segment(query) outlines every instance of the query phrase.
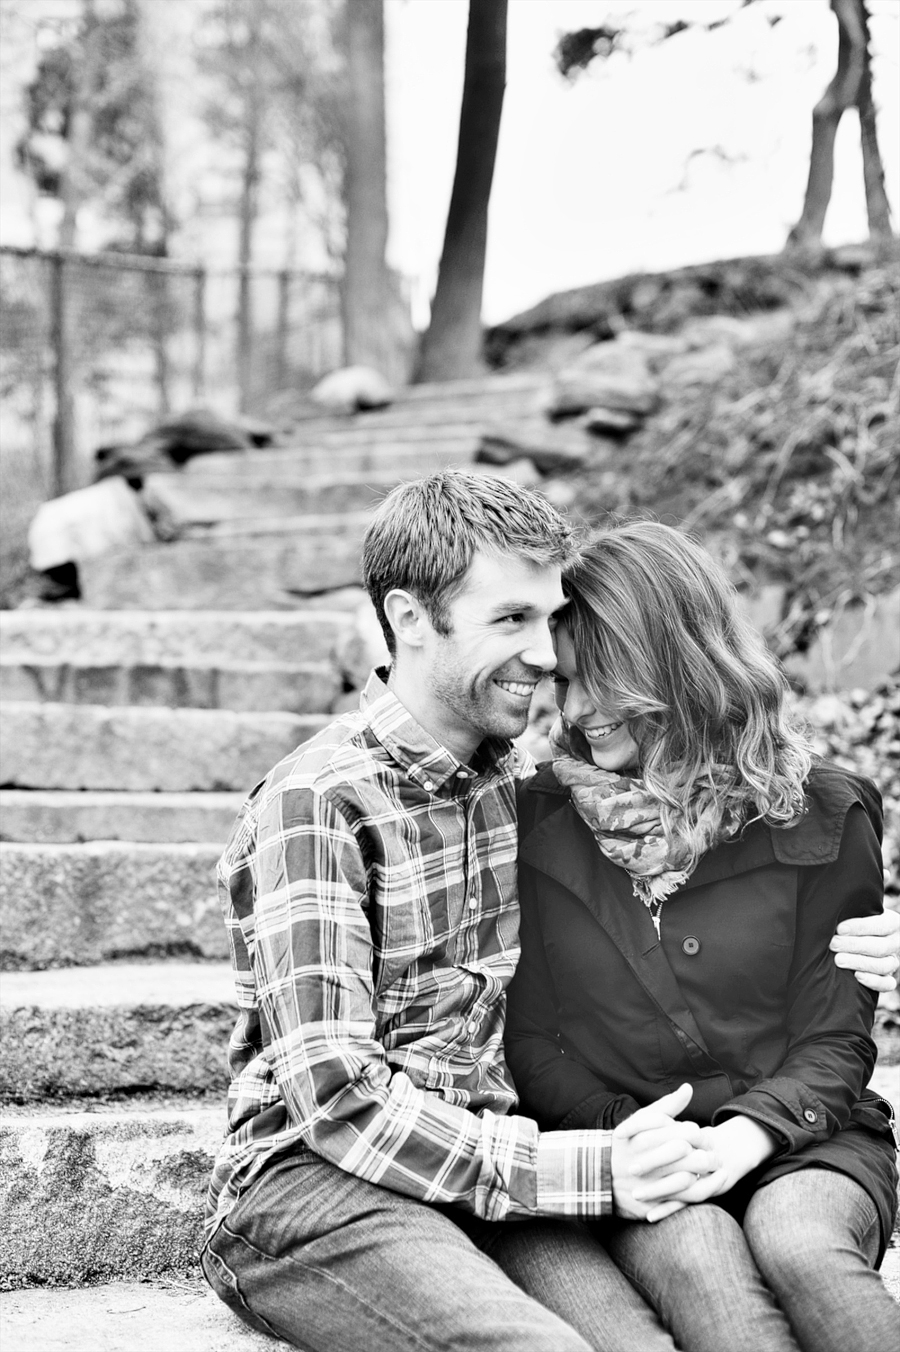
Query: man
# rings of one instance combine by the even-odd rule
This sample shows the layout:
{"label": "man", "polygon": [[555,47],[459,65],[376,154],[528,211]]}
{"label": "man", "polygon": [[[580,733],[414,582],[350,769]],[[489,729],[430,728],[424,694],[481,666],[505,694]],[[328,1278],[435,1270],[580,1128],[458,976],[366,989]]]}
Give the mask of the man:
{"label": "man", "polygon": [[535,683],[555,666],[552,629],[565,602],[560,575],[573,550],[571,530],[542,497],[501,480],[447,472],[403,486],[385,499],[366,537],[365,579],[391,651],[391,670],[371,675],[357,712],[342,716],[274,768],[245,804],[220,865],[220,883],[233,950],[241,1014],[231,1045],[230,1127],[213,1175],[204,1269],[213,1287],[247,1322],[317,1352],[454,1347],[578,1352],[609,1346],[610,1318],[623,1346],[672,1348],[668,1335],[576,1219],[612,1213],[646,1215],[655,1200],[675,1194],[707,1166],[691,1125],[673,1120],[686,1100],[675,1093],[640,1112],[642,1130],[616,1142],[604,1131],[542,1132],[520,1115],[502,1051],[504,993],[517,959],[515,781],[533,768],[512,740],[524,730]]}

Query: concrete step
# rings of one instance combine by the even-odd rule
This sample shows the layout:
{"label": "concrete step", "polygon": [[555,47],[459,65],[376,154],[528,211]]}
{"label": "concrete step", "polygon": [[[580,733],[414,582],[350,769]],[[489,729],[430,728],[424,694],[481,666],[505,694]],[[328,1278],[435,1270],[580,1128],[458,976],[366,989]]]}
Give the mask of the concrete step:
{"label": "concrete step", "polygon": [[78,576],[85,606],[105,610],[223,610],[256,611],[298,609],[306,596],[361,583],[360,552],[369,513],[347,513],[337,517],[299,517],[273,523],[277,532],[265,520],[255,524],[238,548],[225,533],[169,543],[115,550],[81,563]]}
{"label": "concrete step", "polygon": [[208,524],[225,520],[295,516],[312,513],[327,514],[371,509],[398,481],[397,473],[376,471],[355,474],[309,475],[272,478],[258,471],[241,475],[218,475],[208,470],[205,474],[186,475],[180,472],[150,475],[145,481],[145,492],[155,507],[162,507],[176,524]]}
{"label": "concrete step", "polygon": [[117,958],[179,954],[208,959],[225,959],[228,955],[227,939],[215,886],[215,866],[222,849],[221,843],[150,843],[123,841],[93,841],[76,844],[0,842],[0,966],[15,970],[96,963]]}
{"label": "concrete step", "polygon": [[191,1274],[148,1282],[124,1281],[72,1289],[45,1287],[11,1291],[0,1296],[0,1322],[4,1352],[287,1352],[288,1343],[250,1330],[211,1291],[201,1276]]}
{"label": "concrete step", "polygon": [[0,1234],[0,1283],[8,1287],[105,1281],[117,1278],[145,1278],[173,1272],[194,1272],[203,1237],[203,1201],[214,1155],[225,1129],[224,1107],[153,1099],[124,1106],[95,1105],[91,1111],[6,1109],[0,1117],[0,1197],[5,1223]]}
{"label": "concrete step", "polygon": [[210,792],[182,793],[0,789],[0,840],[39,843],[75,843],[93,840],[118,840],[151,843],[184,843],[202,841],[225,843],[243,799],[242,793]]}
{"label": "concrete step", "polygon": [[207,658],[212,666],[236,659],[290,663],[340,662],[353,636],[352,618],[344,611],[254,611],[247,613],[204,611],[94,611],[82,606],[0,611],[0,640],[4,657],[91,661],[104,661],[111,657],[129,665],[174,663]]}
{"label": "concrete step", "polygon": [[22,702],[2,706],[3,736],[0,746],[0,785],[6,788],[114,790],[175,792],[230,791],[247,792],[279,759],[320,730],[328,721],[327,716],[203,709],[129,708]]}
{"label": "concrete step", "polygon": [[[7,1108],[0,1119],[0,1195],[7,1224],[0,1235],[0,1283],[11,1287],[150,1278],[169,1272],[193,1272],[202,1237],[203,1200],[213,1157],[224,1130],[224,1109],[199,1102],[135,1098],[127,1107],[97,1103],[94,1110]],[[889,1264],[886,1275],[896,1277],[896,1267]],[[875,1084],[884,1093],[884,1075]]]}
{"label": "concrete step", "polygon": [[158,706],[243,711],[285,711],[297,714],[329,713],[344,690],[340,671],[324,663],[299,665],[252,662],[234,662],[211,665],[201,662],[123,664],[114,659],[59,661],[32,658],[24,663],[5,655],[0,658],[0,700],[15,702],[43,701],[116,707]]}
{"label": "concrete step", "polygon": [[236,1018],[235,992],[230,963],[128,962],[41,971],[6,972],[0,987],[0,1032],[5,1050],[0,1069],[0,1098],[10,1103],[135,1091],[199,1093],[227,1089],[226,1049]]}
{"label": "concrete step", "polygon": [[440,439],[400,435],[405,429],[385,429],[361,435],[317,438],[305,444],[297,438],[288,446],[240,452],[215,452],[196,457],[187,463],[182,471],[186,479],[199,478],[209,475],[238,478],[260,476],[269,479],[296,478],[306,475],[324,476],[328,474],[342,476],[361,474],[392,475],[402,479],[453,467],[470,467],[481,442],[483,423],[464,429],[444,429]]}

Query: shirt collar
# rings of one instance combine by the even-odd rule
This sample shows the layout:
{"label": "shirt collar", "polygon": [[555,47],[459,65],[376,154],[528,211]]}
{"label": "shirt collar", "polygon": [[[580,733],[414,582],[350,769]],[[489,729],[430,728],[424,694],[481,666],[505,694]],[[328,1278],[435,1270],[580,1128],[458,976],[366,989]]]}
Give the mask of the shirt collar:
{"label": "shirt collar", "polygon": [[388,669],[380,668],[372,671],[360,696],[360,709],[371,732],[395,762],[401,766],[410,778],[428,792],[435,792],[454,777],[463,782],[498,772],[505,767],[512,754],[512,743],[507,739],[488,737],[479,745],[470,764],[463,763],[416,722],[406,708],[387,686]]}

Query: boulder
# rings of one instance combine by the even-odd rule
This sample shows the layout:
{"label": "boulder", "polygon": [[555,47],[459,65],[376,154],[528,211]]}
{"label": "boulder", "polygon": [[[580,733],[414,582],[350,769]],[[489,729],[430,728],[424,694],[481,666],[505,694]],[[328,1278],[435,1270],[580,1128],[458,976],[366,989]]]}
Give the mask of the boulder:
{"label": "boulder", "polygon": [[28,543],[31,566],[38,571],[52,570],[66,564],[77,564],[100,555],[113,548],[141,546],[154,540],[154,531],[137,494],[120,477],[103,481],[47,501],[39,507],[28,530]]}
{"label": "boulder", "polygon": [[95,452],[96,480],[118,475],[131,479],[141,479],[149,472],[171,470],[173,466],[182,465],[196,456],[214,452],[243,450],[271,445],[277,431],[271,425],[248,419],[225,420],[208,408],[196,408],[165,420],[151,429],[134,444],[102,446]]}
{"label": "boulder", "polygon": [[654,411],[659,401],[659,388],[645,356],[639,349],[613,341],[595,344],[569,365],[559,372],[554,382],[547,413],[553,419],[573,416],[594,408],[602,408],[634,415],[644,416]]}
{"label": "boulder", "polygon": [[589,409],[582,423],[589,432],[603,435],[624,436],[634,430],[641,425],[642,419],[635,413],[601,407]]}
{"label": "boulder", "polygon": [[309,397],[313,402],[331,413],[353,413],[360,410],[382,408],[393,402],[394,392],[386,379],[374,368],[358,365],[340,369],[325,376],[312,390]]}

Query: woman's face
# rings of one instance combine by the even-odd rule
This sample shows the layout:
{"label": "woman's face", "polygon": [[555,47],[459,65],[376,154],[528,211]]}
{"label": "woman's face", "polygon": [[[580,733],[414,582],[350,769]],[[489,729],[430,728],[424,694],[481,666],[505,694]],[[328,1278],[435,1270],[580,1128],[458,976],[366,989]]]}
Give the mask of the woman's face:
{"label": "woman's face", "polygon": [[556,702],[566,721],[579,729],[589,746],[594,764],[607,771],[616,772],[632,769],[637,766],[639,751],[625,724],[612,707],[597,703],[584,686],[577,670],[574,648],[571,637],[564,624],[559,624],[555,636],[557,663],[554,675]]}

